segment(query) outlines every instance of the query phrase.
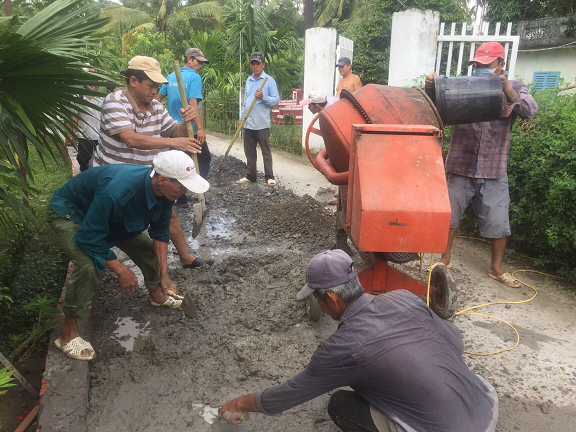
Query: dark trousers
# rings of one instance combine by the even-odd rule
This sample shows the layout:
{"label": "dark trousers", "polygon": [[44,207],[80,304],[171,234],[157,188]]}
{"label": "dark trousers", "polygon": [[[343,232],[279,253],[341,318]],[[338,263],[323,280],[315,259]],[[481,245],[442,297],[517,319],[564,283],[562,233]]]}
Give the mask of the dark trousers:
{"label": "dark trousers", "polygon": [[374,422],[370,409],[370,404],[359,396],[356,392],[345,390],[338,390],[331,396],[328,407],[328,413],[333,421],[342,431],[349,432],[396,432],[395,423],[388,419],[383,423],[390,423],[383,429],[378,429]]}
{"label": "dark trousers", "polygon": [[269,139],[270,135],[270,129],[254,130],[244,128],[244,149],[247,162],[247,174],[246,176],[250,181],[255,182],[257,178],[257,170],[256,166],[257,162],[257,144],[259,144],[261,149],[264,164],[265,180],[274,179],[272,160],[272,156]]}
{"label": "dark trousers", "polygon": [[98,144],[98,140],[90,140],[82,138],[78,138],[78,147],[77,160],[79,164],[81,173],[89,168],[89,162],[92,157],[94,150]]}
{"label": "dark trousers", "polygon": [[[208,177],[211,160],[212,157],[206,141],[202,145],[201,153],[197,154],[198,162],[199,173],[202,178],[207,179]],[[194,138],[197,138],[196,134]]]}

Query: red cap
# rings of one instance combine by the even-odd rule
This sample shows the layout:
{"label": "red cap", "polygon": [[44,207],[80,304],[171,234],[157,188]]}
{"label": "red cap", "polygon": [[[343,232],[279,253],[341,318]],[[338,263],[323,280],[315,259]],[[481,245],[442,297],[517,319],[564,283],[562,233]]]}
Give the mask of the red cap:
{"label": "red cap", "polygon": [[491,63],[498,58],[505,59],[505,52],[503,47],[500,43],[496,42],[487,42],[479,47],[476,52],[476,55],[473,59],[469,61],[469,65],[476,62],[485,65]]}

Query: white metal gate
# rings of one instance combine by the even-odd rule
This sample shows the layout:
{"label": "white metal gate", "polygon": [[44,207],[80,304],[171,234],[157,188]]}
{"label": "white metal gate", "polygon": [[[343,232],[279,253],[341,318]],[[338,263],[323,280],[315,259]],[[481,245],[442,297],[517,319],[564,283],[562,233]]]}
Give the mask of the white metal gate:
{"label": "white metal gate", "polygon": [[[334,66],[338,59],[343,56],[348,57],[353,61],[353,48],[354,44],[353,40],[340,36],[338,37],[338,42],[336,50],[336,58],[334,62]],[[334,92],[331,94],[336,94],[336,89],[338,84],[342,77],[339,72],[337,68],[335,68],[334,88]]]}
{"label": "white metal gate", "polygon": [[[505,49],[505,68],[508,72],[510,78],[513,79],[515,70],[520,36],[512,36],[512,23],[507,23],[506,35],[500,35],[501,23],[496,23],[494,35],[488,35],[489,23],[484,23],[479,35],[476,26],[472,27],[472,35],[467,35],[467,27],[466,23],[461,23],[461,32],[457,35],[456,30],[457,23],[452,23],[449,34],[445,34],[446,27],[445,23],[441,23],[437,41],[435,72],[445,76],[457,76],[463,74],[464,70],[467,70],[467,75],[471,75],[472,67],[470,66],[463,70],[463,62],[468,63],[474,56],[476,49],[476,43],[481,44],[492,41],[498,42],[502,43]],[[455,68],[453,66],[454,49],[458,50],[457,64]],[[447,52],[444,50],[445,44],[447,44]]]}

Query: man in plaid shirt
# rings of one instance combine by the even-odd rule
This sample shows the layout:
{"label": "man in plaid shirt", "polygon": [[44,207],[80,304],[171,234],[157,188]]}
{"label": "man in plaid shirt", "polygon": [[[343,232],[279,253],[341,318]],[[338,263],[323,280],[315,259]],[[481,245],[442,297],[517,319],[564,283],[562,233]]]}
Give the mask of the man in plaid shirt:
{"label": "man in plaid shirt", "polygon": [[[534,118],[538,109],[538,105],[524,84],[519,81],[509,81],[503,71],[505,54],[503,46],[497,42],[488,42],[479,47],[475,56],[468,64],[474,66],[473,76],[500,76],[502,81],[503,101],[501,117],[495,121],[458,125],[453,126],[449,151],[446,162],[447,181],[452,213],[447,248],[438,264],[449,266],[451,258],[451,250],[460,220],[467,206],[471,203],[476,214],[481,236],[489,239],[491,244],[491,263],[488,276],[508,286],[516,288],[520,287],[520,282],[509,273],[505,272],[502,266],[507,237],[511,234],[509,220],[509,188],[507,174],[507,166],[509,157],[510,137],[512,126],[517,117],[526,118]],[[426,76],[426,87],[433,87],[433,74]]]}

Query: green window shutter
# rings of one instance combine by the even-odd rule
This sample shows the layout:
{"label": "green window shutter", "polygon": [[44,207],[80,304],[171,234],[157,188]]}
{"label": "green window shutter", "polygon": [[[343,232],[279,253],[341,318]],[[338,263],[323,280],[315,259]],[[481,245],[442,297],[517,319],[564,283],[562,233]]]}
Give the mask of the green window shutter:
{"label": "green window shutter", "polygon": [[559,84],[560,72],[533,72],[533,78],[532,83],[535,87],[536,91],[544,89],[550,89],[558,87]]}

